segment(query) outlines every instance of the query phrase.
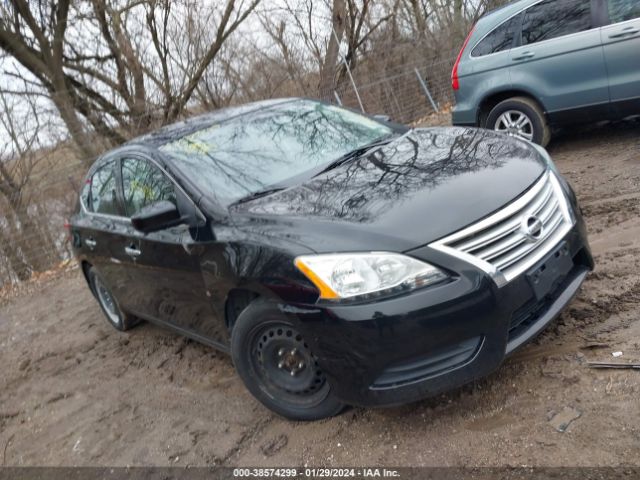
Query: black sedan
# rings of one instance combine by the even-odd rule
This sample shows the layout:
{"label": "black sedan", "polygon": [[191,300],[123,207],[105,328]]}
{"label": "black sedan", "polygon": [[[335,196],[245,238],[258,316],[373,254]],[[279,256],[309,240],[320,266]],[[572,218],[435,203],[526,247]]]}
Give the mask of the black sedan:
{"label": "black sedan", "polygon": [[240,377],[253,395],[271,410],[291,419],[318,419],[339,413],[344,405],[382,406],[411,402],[464,384],[496,370],[506,356],[541,332],[567,305],[593,267],[584,224],[573,192],[541,147],[489,131],[469,128],[410,129],[313,100],[289,99],[250,104],[196,117],[134,140],[106,154],[92,166],[70,223],[74,249],[86,278],[110,324],[124,331],[141,319],[157,323],[230,354]]}

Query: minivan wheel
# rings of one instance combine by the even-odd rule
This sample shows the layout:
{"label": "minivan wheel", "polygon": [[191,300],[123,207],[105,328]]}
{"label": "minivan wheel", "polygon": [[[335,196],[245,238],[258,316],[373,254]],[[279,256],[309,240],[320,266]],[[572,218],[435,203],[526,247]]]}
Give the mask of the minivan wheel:
{"label": "minivan wheel", "polygon": [[315,420],[334,416],[344,409],[344,404],[333,395],[331,387],[320,368],[314,355],[302,336],[287,317],[271,302],[259,298],[253,302],[241,313],[233,326],[231,338],[231,354],[236,369],[248,390],[264,405],[281,416],[294,420]]}
{"label": "minivan wheel", "polygon": [[487,118],[486,127],[506,134],[512,136],[520,138],[545,146],[549,143],[551,135],[550,129],[543,112],[536,102],[526,97],[514,97],[503,101],[496,105],[490,112]]}
{"label": "minivan wheel", "polygon": [[131,328],[137,323],[135,319],[121,310],[116,300],[99,275],[92,266],[88,272],[88,276],[91,288],[108,322],[115,328],[120,331],[125,331]]}

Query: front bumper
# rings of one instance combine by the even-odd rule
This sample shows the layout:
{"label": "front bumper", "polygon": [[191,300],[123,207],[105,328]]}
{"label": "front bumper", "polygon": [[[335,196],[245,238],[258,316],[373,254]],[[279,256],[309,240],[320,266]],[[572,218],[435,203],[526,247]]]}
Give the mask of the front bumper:
{"label": "front bumper", "polygon": [[[365,406],[386,406],[411,402],[455,388],[487,375],[496,369],[509,354],[539,334],[563,309],[577,292],[593,265],[583,220],[579,217],[577,223],[564,238],[573,261],[573,267],[543,299],[537,300],[531,287],[524,275],[499,288],[485,273],[461,261],[443,258],[459,276],[450,283],[414,292],[404,296],[368,304],[332,306],[289,306],[285,308],[297,317],[303,335],[310,345],[335,394],[346,403]],[[410,253],[420,259],[422,248]],[[428,255],[432,259],[437,254],[429,250]]]}

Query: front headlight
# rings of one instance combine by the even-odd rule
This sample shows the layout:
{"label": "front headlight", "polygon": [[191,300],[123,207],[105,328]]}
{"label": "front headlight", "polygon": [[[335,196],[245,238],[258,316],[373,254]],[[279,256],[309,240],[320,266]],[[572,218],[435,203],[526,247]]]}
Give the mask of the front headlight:
{"label": "front headlight", "polygon": [[365,253],[325,254],[300,256],[295,259],[295,266],[320,290],[320,298],[334,300],[343,299],[368,298],[407,291],[441,282],[447,279],[448,275],[441,270],[429,264],[401,254],[380,252]]}

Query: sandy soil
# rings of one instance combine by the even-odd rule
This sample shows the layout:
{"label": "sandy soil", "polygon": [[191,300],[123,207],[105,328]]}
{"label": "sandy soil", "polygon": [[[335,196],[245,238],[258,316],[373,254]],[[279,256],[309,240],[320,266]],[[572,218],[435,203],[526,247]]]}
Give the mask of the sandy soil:
{"label": "sandy soil", "polygon": [[[538,339],[507,361],[499,371],[485,380],[437,398],[399,408],[371,410],[351,409],[336,418],[314,423],[293,423],[274,416],[254,400],[236,377],[229,357],[147,324],[122,335],[108,326],[77,270],[47,282],[41,288],[18,295],[0,308],[0,458],[4,465],[333,465],[489,466],[640,465],[640,371],[600,371],[587,368],[585,360],[610,360],[612,351],[623,351],[623,361],[640,361],[640,122],[629,122],[562,134],[550,147],[550,152],[576,189],[586,215],[597,265],[576,301]],[[566,408],[581,412],[564,433],[557,432],[548,420]]]}

